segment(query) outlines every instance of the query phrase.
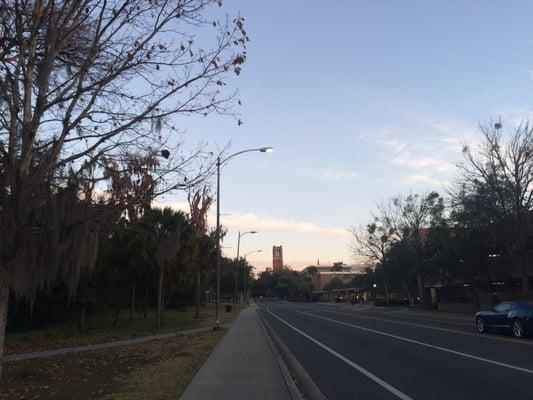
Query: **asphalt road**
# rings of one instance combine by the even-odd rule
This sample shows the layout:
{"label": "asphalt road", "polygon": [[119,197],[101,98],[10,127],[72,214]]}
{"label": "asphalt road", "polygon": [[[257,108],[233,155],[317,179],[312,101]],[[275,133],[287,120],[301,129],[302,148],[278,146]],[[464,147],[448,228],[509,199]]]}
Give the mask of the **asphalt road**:
{"label": "asphalt road", "polygon": [[405,310],[392,310],[361,306],[354,309],[347,305],[294,303],[284,302],[262,302],[259,311],[329,399],[505,399],[533,399],[533,339],[515,339],[512,335],[503,333],[482,335],[475,332],[473,322],[466,318],[429,315]]}

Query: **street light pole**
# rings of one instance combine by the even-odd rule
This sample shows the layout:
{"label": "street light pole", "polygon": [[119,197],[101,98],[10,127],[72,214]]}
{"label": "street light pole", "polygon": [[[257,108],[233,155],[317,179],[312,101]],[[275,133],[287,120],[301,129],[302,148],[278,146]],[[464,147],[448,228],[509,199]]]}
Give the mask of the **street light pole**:
{"label": "street light pole", "polygon": [[[237,255],[236,259],[235,276],[235,282],[234,303],[234,307],[235,307],[237,303],[238,289],[238,281],[239,261],[240,239],[247,234],[249,234],[253,235],[257,234],[257,231],[248,231],[241,234],[240,230],[238,233],[238,238]],[[243,297],[244,295],[244,287],[243,289]],[[244,302],[244,296],[243,298],[243,304]]]}
{"label": "street light pole", "polygon": [[217,205],[216,228],[216,253],[217,251],[216,260],[216,293],[215,322],[215,326],[219,328],[219,317],[220,295],[220,236],[220,167],[221,163],[220,160],[220,155],[217,158]]}
{"label": "street light pole", "polygon": [[239,230],[238,233],[238,238],[237,255],[236,259],[235,276],[235,283],[234,302],[234,307],[235,309],[237,304],[238,286],[238,280],[239,262],[239,258],[240,242],[241,234]]}
{"label": "street light pole", "polygon": [[[247,285],[247,279],[246,266],[244,267],[243,276],[243,304],[245,304],[248,297],[247,292],[246,283]],[[256,253],[262,252],[262,249],[258,249],[260,250],[256,250],[246,253],[244,256],[244,260],[246,261],[247,256],[251,254]]]}
{"label": "street light pole", "polygon": [[257,151],[266,153],[274,151],[272,147],[264,147],[245,150],[235,153],[221,160],[219,155],[217,159],[217,214],[216,219],[217,223],[216,230],[216,249],[217,253],[216,260],[216,296],[215,319],[215,327],[218,328],[219,326],[220,291],[220,263],[221,259],[220,246],[220,170],[221,166],[236,156],[244,153]]}

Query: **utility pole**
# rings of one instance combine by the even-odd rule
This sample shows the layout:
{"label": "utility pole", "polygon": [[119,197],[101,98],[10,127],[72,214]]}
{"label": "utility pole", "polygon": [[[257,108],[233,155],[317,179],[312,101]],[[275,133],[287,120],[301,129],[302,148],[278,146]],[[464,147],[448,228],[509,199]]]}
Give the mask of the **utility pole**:
{"label": "utility pole", "polygon": [[239,258],[240,242],[241,234],[239,230],[238,233],[238,240],[237,253],[235,271],[235,281],[234,302],[234,308],[235,310],[238,300],[237,301],[238,292],[238,274],[240,261]]}
{"label": "utility pole", "polygon": [[216,253],[217,251],[216,260],[216,296],[215,319],[215,327],[219,328],[219,319],[220,297],[220,256],[221,258],[220,249],[220,166],[221,164],[220,159],[220,155],[217,158],[217,207],[216,230]]}

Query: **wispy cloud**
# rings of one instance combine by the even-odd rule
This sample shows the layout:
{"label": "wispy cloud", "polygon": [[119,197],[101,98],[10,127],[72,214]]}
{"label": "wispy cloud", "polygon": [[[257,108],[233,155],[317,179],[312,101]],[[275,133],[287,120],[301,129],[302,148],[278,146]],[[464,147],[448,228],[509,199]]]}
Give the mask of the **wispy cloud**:
{"label": "wispy cloud", "polygon": [[[323,227],[310,222],[296,221],[269,216],[261,216],[251,213],[232,213],[224,216],[223,225],[227,228],[238,230],[248,230],[253,229],[257,230],[284,231],[308,235],[322,235],[339,238],[349,238],[350,236],[345,228],[335,228]],[[185,202],[154,202],[153,205],[159,208],[169,207],[175,210],[188,212],[190,206]],[[208,217],[209,224],[213,226],[216,221],[214,213],[211,213]]]}
{"label": "wispy cloud", "polygon": [[501,117],[504,127],[512,128],[522,124],[527,121],[533,121],[533,108],[530,106],[523,106],[511,105],[507,104],[502,106],[498,109],[494,111],[493,119],[497,119]]}
{"label": "wispy cloud", "polygon": [[[432,170],[440,172],[449,172],[455,168],[454,164],[446,160],[439,157],[419,156],[414,154],[415,149],[423,153],[433,152],[435,146],[427,140],[410,145],[404,141],[393,138],[389,138],[377,137],[375,143],[386,148],[393,153],[389,158],[391,163],[397,166],[417,169],[424,168],[429,168]],[[455,140],[450,139],[449,143],[456,143]]]}
{"label": "wispy cloud", "polygon": [[454,164],[446,160],[441,159],[436,157],[413,157],[409,152],[405,152],[392,159],[391,162],[397,166],[413,168],[414,169],[428,169],[434,172],[444,173],[453,172],[456,168]]}
{"label": "wispy cloud", "polygon": [[305,177],[312,178],[327,182],[332,182],[334,183],[343,182],[357,178],[359,175],[358,171],[347,169],[343,170],[343,169],[316,168],[307,168],[299,171],[300,175]]}
{"label": "wispy cloud", "polygon": [[399,116],[409,122],[419,125],[428,129],[427,135],[435,137],[435,134],[439,134],[440,139],[449,138],[468,138],[478,136],[477,125],[471,121],[462,120],[453,118],[437,118],[429,114],[420,112],[416,110],[403,107],[393,107],[393,111]]}
{"label": "wispy cloud", "polygon": [[448,181],[439,180],[426,173],[419,173],[415,174],[411,174],[406,176],[406,182],[412,185],[425,185],[438,186],[442,186],[448,183]]}
{"label": "wispy cloud", "polygon": [[295,233],[310,235],[324,235],[332,237],[345,238],[351,237],[345,228],[333,228],[323,227],[310,222],[294,221],[273,217],[256,215],[251,213],[246,214],[234,214],[224,217],[224,226],[235,229],[252,229],[278,231],[289,231]]}
{"label": "wispy cloud", "polygon": [[447,119],[439,118],[402,106],[391,106],[391,111],[402,119],[395,125],[376,129],[373,133],[365,131],[358,135],[359,139],[372,143],[386,150],[383,155],[387,170],[408,185],[432,186],[445,184],[451,180],[461,156],[461,149],[464,144],[474,144],[479,136],[476,123],[453,118]]}

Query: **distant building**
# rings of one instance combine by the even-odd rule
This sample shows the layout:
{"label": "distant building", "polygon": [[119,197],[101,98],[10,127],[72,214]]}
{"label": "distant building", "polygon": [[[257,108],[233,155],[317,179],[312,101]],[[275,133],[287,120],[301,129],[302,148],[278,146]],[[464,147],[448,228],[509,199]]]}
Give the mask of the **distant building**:
{"label": "distant building", "polygon": [[305,276],[310,278],[315,291],[322,291],[325,285],[330,284],[332,277],[339,277],[343,282],[345,284],[349,283],[353,278],[361,273],[361,266],[350,266],[344,265],[341,270],[337,270],[332,266],[309,266],[299,272],[299,276]]}
{"label": "distant building", "polygon": [[282,246],[273,246],[273,270],[274,272],[278,272],[282,270],[283,268],[283,255]]}

